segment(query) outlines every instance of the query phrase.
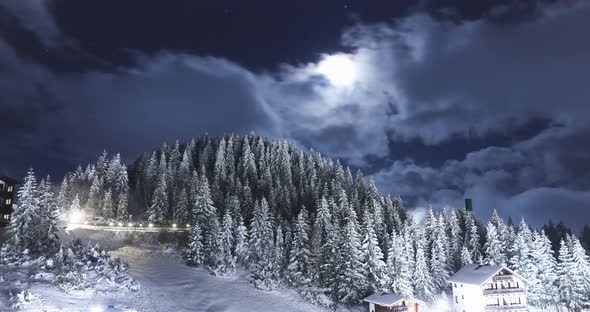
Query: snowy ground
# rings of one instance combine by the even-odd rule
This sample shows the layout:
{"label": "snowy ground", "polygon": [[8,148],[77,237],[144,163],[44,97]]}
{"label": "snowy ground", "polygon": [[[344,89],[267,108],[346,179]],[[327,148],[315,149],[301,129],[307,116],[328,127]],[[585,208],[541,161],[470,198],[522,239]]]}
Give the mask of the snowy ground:
{"label": "snowy ground", "polygon": [[101,241],[107,248],[111,248],[111,255],[127,258],[131,275],[140,283],[141,289],[136,293],[114,293],[102,294],[88,293],[65,294],[46,281],[30,279],[28,269],[0,266],[0,275],[4,276],[4,281],[0,280],[0,311],[13,311],[7,307],[9,290],[19,287],[21,281],[29,280],[31,285],[30,290],[38,299],[28,306],[22,311],[100,311],[97,307],[102,307],[106,311],[212,311],[253,311],[283,311],[287,312],[310,311],[322,311],[319,307],[303,302],[293,290],[270,291],[272,292],[258,290],[248,283],[244,272],[228,277],[213,277],[204,270],[187,267],[171,249],[162,251],[161,247],[133,244],[112,234],[82,232],[71,236],[82,236],[84,241],[91,237],[93,241]]}

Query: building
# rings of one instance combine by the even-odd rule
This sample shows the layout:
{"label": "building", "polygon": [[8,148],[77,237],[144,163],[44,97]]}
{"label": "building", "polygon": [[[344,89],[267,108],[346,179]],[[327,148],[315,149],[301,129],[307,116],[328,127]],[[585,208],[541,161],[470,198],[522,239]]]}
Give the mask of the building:
{"label": "building", "polygon": [[493,266],[485,266],[473,264],[464,267],[446,281],[451,284],[453,295],[453,303],[454,311],[461,312],[494,312],[498,311],[519,312],[528,311],[526,299],[526,280],[518,274],[504,266],[499,265]]}
{"label": "building", "polygon": [[0,224],[5,224],[10,222],[11,215],[13,211],[14,200],[14,196],[16,189],[17,180],[14,179],[6,175],[0,173]]}
{"label": "building", "polygon": [[419,312],[421,307],[425,307],[425,302],[414,298],[410,298],[398,295],[390,294],[380,292],[372,295],[364,299],[365,302],[369,303],[369,311],[372,312]]}

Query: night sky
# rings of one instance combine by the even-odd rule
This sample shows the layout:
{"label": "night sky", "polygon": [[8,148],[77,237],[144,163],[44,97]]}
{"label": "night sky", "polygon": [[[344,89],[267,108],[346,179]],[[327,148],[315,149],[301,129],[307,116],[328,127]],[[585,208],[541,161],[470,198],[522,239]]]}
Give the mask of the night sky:
{"label": "night sky", "polygon": [[21,178],[29,165],[59,181],[65,172],[95,160],[102,151],[119,152],[126,162],[160,144],[204,135],[245,134],[252,131],[276,139],[286,138],[305,149],[312,148],[372,175],[384,193],[399,194],[418,216],[428,204],[438,208],[462,206],[463,197],[473,197],[475,210],[486,219],[493,208],[517,220],[524,215],[531,224],[539,225],[551,219],[578,228],[590,219],[590,43],[590,4],[586,1],[452,1],[448,0],[268,1],[200,1],[100,0],[42,1],[0,0],[0,170]]}

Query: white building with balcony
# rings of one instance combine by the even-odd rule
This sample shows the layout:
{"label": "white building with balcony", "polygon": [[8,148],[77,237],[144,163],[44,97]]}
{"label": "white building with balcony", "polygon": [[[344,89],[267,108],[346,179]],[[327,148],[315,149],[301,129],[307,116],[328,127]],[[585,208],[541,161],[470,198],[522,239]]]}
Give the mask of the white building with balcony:
{"label": "white building with balcony", "polygon": [[502,311],[513,312],[521,312],[528,311],[526,300],[526,280],[521,276],[504,266],[485,266],[473,264],[464,267],[446,281],[451,284],[453,295],[453,310],[457,312],[498,312]]}

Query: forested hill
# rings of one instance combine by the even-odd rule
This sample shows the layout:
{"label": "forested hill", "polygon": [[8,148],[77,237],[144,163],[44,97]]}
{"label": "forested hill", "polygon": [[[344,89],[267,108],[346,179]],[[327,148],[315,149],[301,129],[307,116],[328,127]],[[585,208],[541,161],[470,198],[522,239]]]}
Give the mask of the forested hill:
{"label": "forested hill", "polygon": [[437,212],[430,210],[424,223],[418,225],[407,215],[400,198],[381,194],[371,179],[367,181],[359,171],[353,178],[351,171],[313,151],[306,153],[297,150],[294,145],[281,141],[270,142],[262,137],[249,135],[218,138],[202,137],[185,144],[163,145],[154,151],[143,154],[126,170],[117,154],[109,160],[105,152],[97,162],[66,176],[59,190],[58,205],[73,211],[82,207],[90,213],[109,219],[127,219],[129,210],[135,220],[145,220],[155,224],[189,224],[191,229],[185,255],[188,264],[206,267],[215,274],[229,274],[239,267],[250,269],[252,281],[257,287],[268,289],[283,285],[294,287],[308,299],[324,304],[357,302],[368,294],[381,290],[431,301],[449,288],[445,280],[466,263],[506,264],[529,280],[528,302],[540,308],[558,305],[585,304],[590,295],[590,261],[576,236],[566,235],[560,242],[558,259],[546,234],[532,229],[522,220],[517,228],[494,213],[488,225],[482,225],[474,215],[461,209]]}
{"label": "forested hill", "polygon": [[[168,220],[183,223],[190,220],[190,214],[184,213],[185,208],[178,206],[186,200],[189,206],[187,211],[192,211],[198,192],[198,181],[206,178],[209,183],[213,203],[221,215],[227,209],[233,212],[240,212],[247,224],[251,219],[255,202],[263,198],[267,200],[273,219],[277,223],[293,221],[304,206],[309,214],[315,214],[322,198],[332,207],[346,199],[361,219],[365,211],[369,211],[384,220],[383,233],[388,232],[405,220],[406,216],[400,198],[380,195],[372,179],[367,182],[359,170],[354,177],[349,168],[343,168],[339,162],[324,158],[317,152],[302,153],[293,145],[283,141],[271,142],[260,136],[249,135],[244,137],[232,136],[221,138],[204,137],[185,144],[163,145],[158,150],[141,155],[129,169],[129,180],[132,192],[141,207],[151,207],[160,190],[164,190],[165,198],[161,207],[155,207],[146,212],[157,222]],[[159,219],[160,209],[163,219]]]}

